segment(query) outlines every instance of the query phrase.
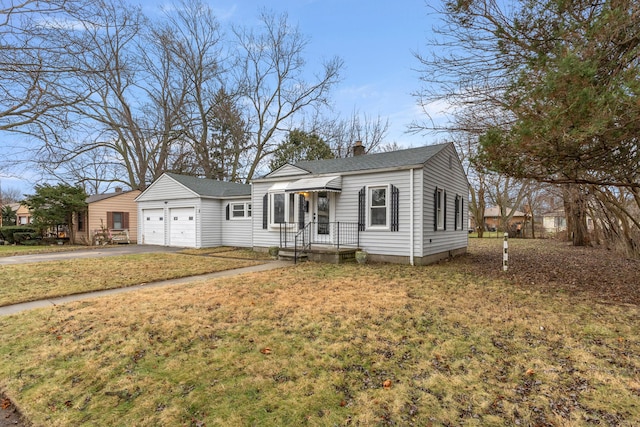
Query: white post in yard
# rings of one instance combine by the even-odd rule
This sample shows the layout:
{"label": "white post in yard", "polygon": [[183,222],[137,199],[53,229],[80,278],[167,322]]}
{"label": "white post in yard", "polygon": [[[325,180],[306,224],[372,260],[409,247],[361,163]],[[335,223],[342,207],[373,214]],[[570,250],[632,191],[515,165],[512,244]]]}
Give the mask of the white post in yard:
{"label": "white post in yard", "polygon": [[503,252],[503,271],[507,272],[508,266],[508,233],[504,232]]}

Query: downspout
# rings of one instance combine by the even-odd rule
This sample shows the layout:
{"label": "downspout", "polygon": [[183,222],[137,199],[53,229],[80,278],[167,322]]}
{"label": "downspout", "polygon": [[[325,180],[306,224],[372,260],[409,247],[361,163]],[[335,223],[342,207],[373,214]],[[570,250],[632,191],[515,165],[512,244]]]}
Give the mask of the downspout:
{"label": "downspout", "polygon": [[409,197],[410,203],[410,265],[413,266],[414,264],[414,169],[409,169],[410,177],[410,199]]}

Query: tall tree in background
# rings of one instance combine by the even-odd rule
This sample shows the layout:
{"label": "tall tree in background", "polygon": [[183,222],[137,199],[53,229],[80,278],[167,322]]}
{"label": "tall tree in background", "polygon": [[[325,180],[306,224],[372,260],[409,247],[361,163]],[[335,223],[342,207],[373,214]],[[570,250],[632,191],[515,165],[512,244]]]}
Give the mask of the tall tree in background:
{"label": "tall tree in background", "polygon": [[587,244],[585,214],[588,201],[585,196],[607,187],[628,188],[635,192],[640,188],[638,139],[640,120],[640,82],[638,78],[640,62],[640,4],[630,0],[592,2],[551,0],[540,2],[521,1],[505,6],[491,0],[471,0],[446,3],[444,13],[447,38],[441,45],[446,53],[432,57],[420,57],[425,69],[422,75],[425,82],[436,83],[421,93],[420,102],[447,101],[452,107],[454,121],[446,126],[450,129],[471,131],[479,136],[480,150],[476,160],[480,166],[517,178],[528,178],[543,182],[569,185],[566,194],[574,244]]}
{"label": "tall tree in background", "polygon": [[53,0],[45,2],[37,0],[3,1],[0,5],[0,79],[0,130],[5,131],[11,130],[18,131],[29,125],[45,126],[48,121],[58,122],[60,109],[74,103],[77,99],[65,90],[65,85],[60,83],[71,70],[70,66],[63,61],[65,45],[62,41],[50,38],[47,23],[54,26],[56,16],[62,15],[77,8],[82,2],[67,0]]}
{"label": "tall tree in background", "polygon": [[74,241],[73,220],[74,214],[85,211],[87,206],[86,201],[87,196],[84,190],[81,188],[62,183],[56,185],[44,184],[35,186],[35,193],[26,197],[23,203],[28,207],[32,214],[34,226],[44,230],[61,225],[67,225],[71,240]]}
{"label": "tall tree in background", "polygon": [[303,53],[308,41],[296,26],[290,24],[286,15],[277,16],[264,12],[260,16],[260,28],[233,28],[236,44],[232,50],[235,54],[235,59],[231,69],[237,85],[240,98],[240,105],[246,106],[246,121],[250,128],[253,160],[247,165],[245,176],[248,181],[252,178],[262,163],[275,149],[277,144],[276,139],[282,132],[292,126],[291,120],[297,117],[301,118],[304,111],[317,109],[327,106],[331,89],[338,83],[343,65],[342,59],[335,57],[325,62],[320,71],[311,78]]}
{"label": "tall tree in background", "polygon": [[296,129],[289,132],[286,139],[276,148],[269,166],[272,171],[287,163],[292,164],[304,160],[317,160],[334,158],[335,156],[329,145],[317,135],[313,133],[309,133]]}

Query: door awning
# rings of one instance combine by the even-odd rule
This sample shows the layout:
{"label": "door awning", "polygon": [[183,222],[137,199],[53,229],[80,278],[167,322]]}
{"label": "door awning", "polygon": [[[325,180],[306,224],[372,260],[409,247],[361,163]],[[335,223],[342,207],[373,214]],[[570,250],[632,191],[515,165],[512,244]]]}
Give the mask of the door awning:
{"label": "door awning", "polygon": [[288,192],[322,192],[326,191],[331,192],[341,192],[342,176],[324,176],[326,177],[303,178],[288,184],[285,191]]}

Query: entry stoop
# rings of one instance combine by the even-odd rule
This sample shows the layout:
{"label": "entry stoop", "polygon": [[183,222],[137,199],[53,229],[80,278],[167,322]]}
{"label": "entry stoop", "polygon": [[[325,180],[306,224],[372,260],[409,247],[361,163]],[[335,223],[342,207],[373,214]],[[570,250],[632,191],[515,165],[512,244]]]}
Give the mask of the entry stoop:
{"label": "entry stoop", "polygon": [[[288,248],[279,248],[278,255],[278,260],[289,261],[294,261],[296,253],[294,249]],[[297,261],[307,261],[308,257],[307,253],[302,251],[298,251],[298,257]]]}
{"label": "entry stoop", "polygon": [[[317,262],[336,264],[355,262],[355,253],[359,248],[337,248],[333,246],[323,246],[315,245],[304,251],[298,251],[298,257],[297,261],[305,261],[307,260]],[[293,261],[295,257],[295,251],[290,248],[280,248],[278,254],[278,260]]]}
{"label": "entry stoop", "polygon": [[359,249],[355,248],[338,248],[330,246],[328,247],[318,246],[314,246],[309,250],[307,251],[308,259],[311,261],[335,264],[340,264],[344,263],[355,262],[355,252]]}

